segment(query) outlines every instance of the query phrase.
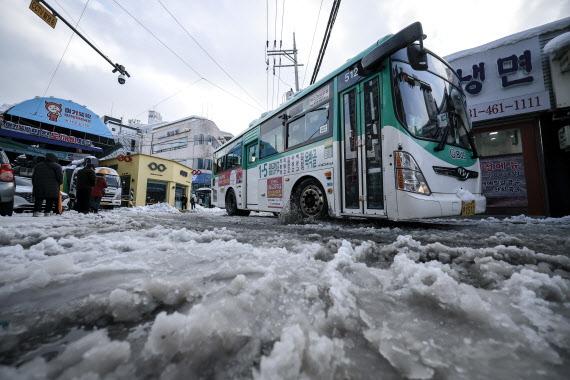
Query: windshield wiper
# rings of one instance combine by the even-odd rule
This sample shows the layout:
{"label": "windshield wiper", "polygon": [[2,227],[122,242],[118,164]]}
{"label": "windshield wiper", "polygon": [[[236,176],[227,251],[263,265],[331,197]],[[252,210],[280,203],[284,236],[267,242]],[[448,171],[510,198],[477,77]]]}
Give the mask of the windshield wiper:
{"label": "windshield wiper", "polygon": [[460,116],[459,119],[464,130],[466,131],[468,140],[473,150],[472,157],[473,158],[479,158],[478,152],[474,141],[472,131],[467,129],[467,128],[462,118]]}
{"label": "windshield wiper", "polygon": [[473,136],[470,130],[468,130],[460,114],[454,111],[449,112],[452,116],[450,122],[448,123],[443,132],[443,135],[439,143],[434,149],[436,151],[440,151],[444,149],[446,144],[447,137],[449,133],[450,128],[453,126],[457,126],[457,121],[452,120],[459,120],[463,128],[466,132],[468,140],[473,150],[472,158],[479,158],[478,153],[474,141]]}
{"label": "windshield wiper", "polygon": [[442,151],[445,147],[447,138],[450,129],[452,125],[451,119],[445,127],[441,140],[440,140],[438,145],[433,149],[436,151]]}

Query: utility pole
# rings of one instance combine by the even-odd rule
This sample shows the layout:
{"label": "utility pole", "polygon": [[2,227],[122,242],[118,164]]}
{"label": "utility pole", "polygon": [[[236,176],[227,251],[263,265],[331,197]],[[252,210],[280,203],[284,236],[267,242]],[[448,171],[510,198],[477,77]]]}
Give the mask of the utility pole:
{"label": "utility pole", "polygon": [[268,50],[267,53],[268,56],[283,56],[289,59],[293,64],[285,65],[275,65],[272,67],[295,67],[295,80],[296,92],[299,92],[299,90],[298,67],[304,65],[298,63],[297,56],[296,42],[295,37],[295,33],[293,33],[293,49]]}

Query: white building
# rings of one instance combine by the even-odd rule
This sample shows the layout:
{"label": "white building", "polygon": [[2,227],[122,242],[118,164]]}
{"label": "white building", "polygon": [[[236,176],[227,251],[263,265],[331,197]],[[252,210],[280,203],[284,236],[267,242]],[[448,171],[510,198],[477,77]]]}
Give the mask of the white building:
{"label": "white building", "polygon": [[193,181],[192,190],[203,187],[210,187],[213,151],[226,141],[223,132],[219,130],[214,122],[205,118],[197,116],[190,116],[171,122],[162,122],[147,126],[153,129],[143,136],[142,153],[176,161],[192,169]]}
{"label": "white building", "polygon": [[140,149],[142,138],[142,132],[139,128],[129,125],[123,124],[121,119],[108,116],[103,116],[103,120],[113,135],[116,149],[110,154],[104,157],[107,158],[113,158],[122,155],[126,155],[140,153]]}

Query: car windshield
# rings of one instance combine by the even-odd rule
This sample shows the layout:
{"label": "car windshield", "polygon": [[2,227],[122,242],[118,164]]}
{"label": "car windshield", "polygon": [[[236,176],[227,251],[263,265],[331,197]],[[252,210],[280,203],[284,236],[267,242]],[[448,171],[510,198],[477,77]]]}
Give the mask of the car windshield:
{"label": "car windshield", "polygon": [[15,176],[15,180],[16,186],[32,186],[32,182],[31,179],[17,176]]}
{"label": "car windshield", "polygon": [[120,187],[120,180],[118,176],[110,175],[105,175],[105,179],[107,183],[108,187]]}
{"label": "car windshield", "polygon": [[401,51],[393,55],[391,66],[396,111],[401,121],[413,136],[440,142],[445,138],[446,143],[472,150],[469,140],[471,124],[466,112],[467,108],[465,97],[458,85],[459,81],[453,71],[441,61],[428,53],[428,61],[429,67],[427,71],[415,71],[406,61],[406,54]]}

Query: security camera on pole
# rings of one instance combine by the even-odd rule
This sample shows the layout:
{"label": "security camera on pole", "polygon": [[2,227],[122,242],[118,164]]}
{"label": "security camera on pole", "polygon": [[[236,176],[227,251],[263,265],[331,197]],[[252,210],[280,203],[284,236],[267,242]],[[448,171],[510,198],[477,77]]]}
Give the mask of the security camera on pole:
{"label": "security camera on pole", "polygon": [[[108,62],[114,67],[113,73],[119,72],[118,82],[122,85],[126,82],[125,76],[130,77],[129,73],[126,71],[125,67],[117,63],[114,63],[87,39],[74,27],[56,11],[44,0],[32,0],[29,8],[53,28],[55,28],[57,18],[61,19],[72,31],[80,37],[92,48]],[[43,3],[47,8],[45,8],[39,3]]]}

